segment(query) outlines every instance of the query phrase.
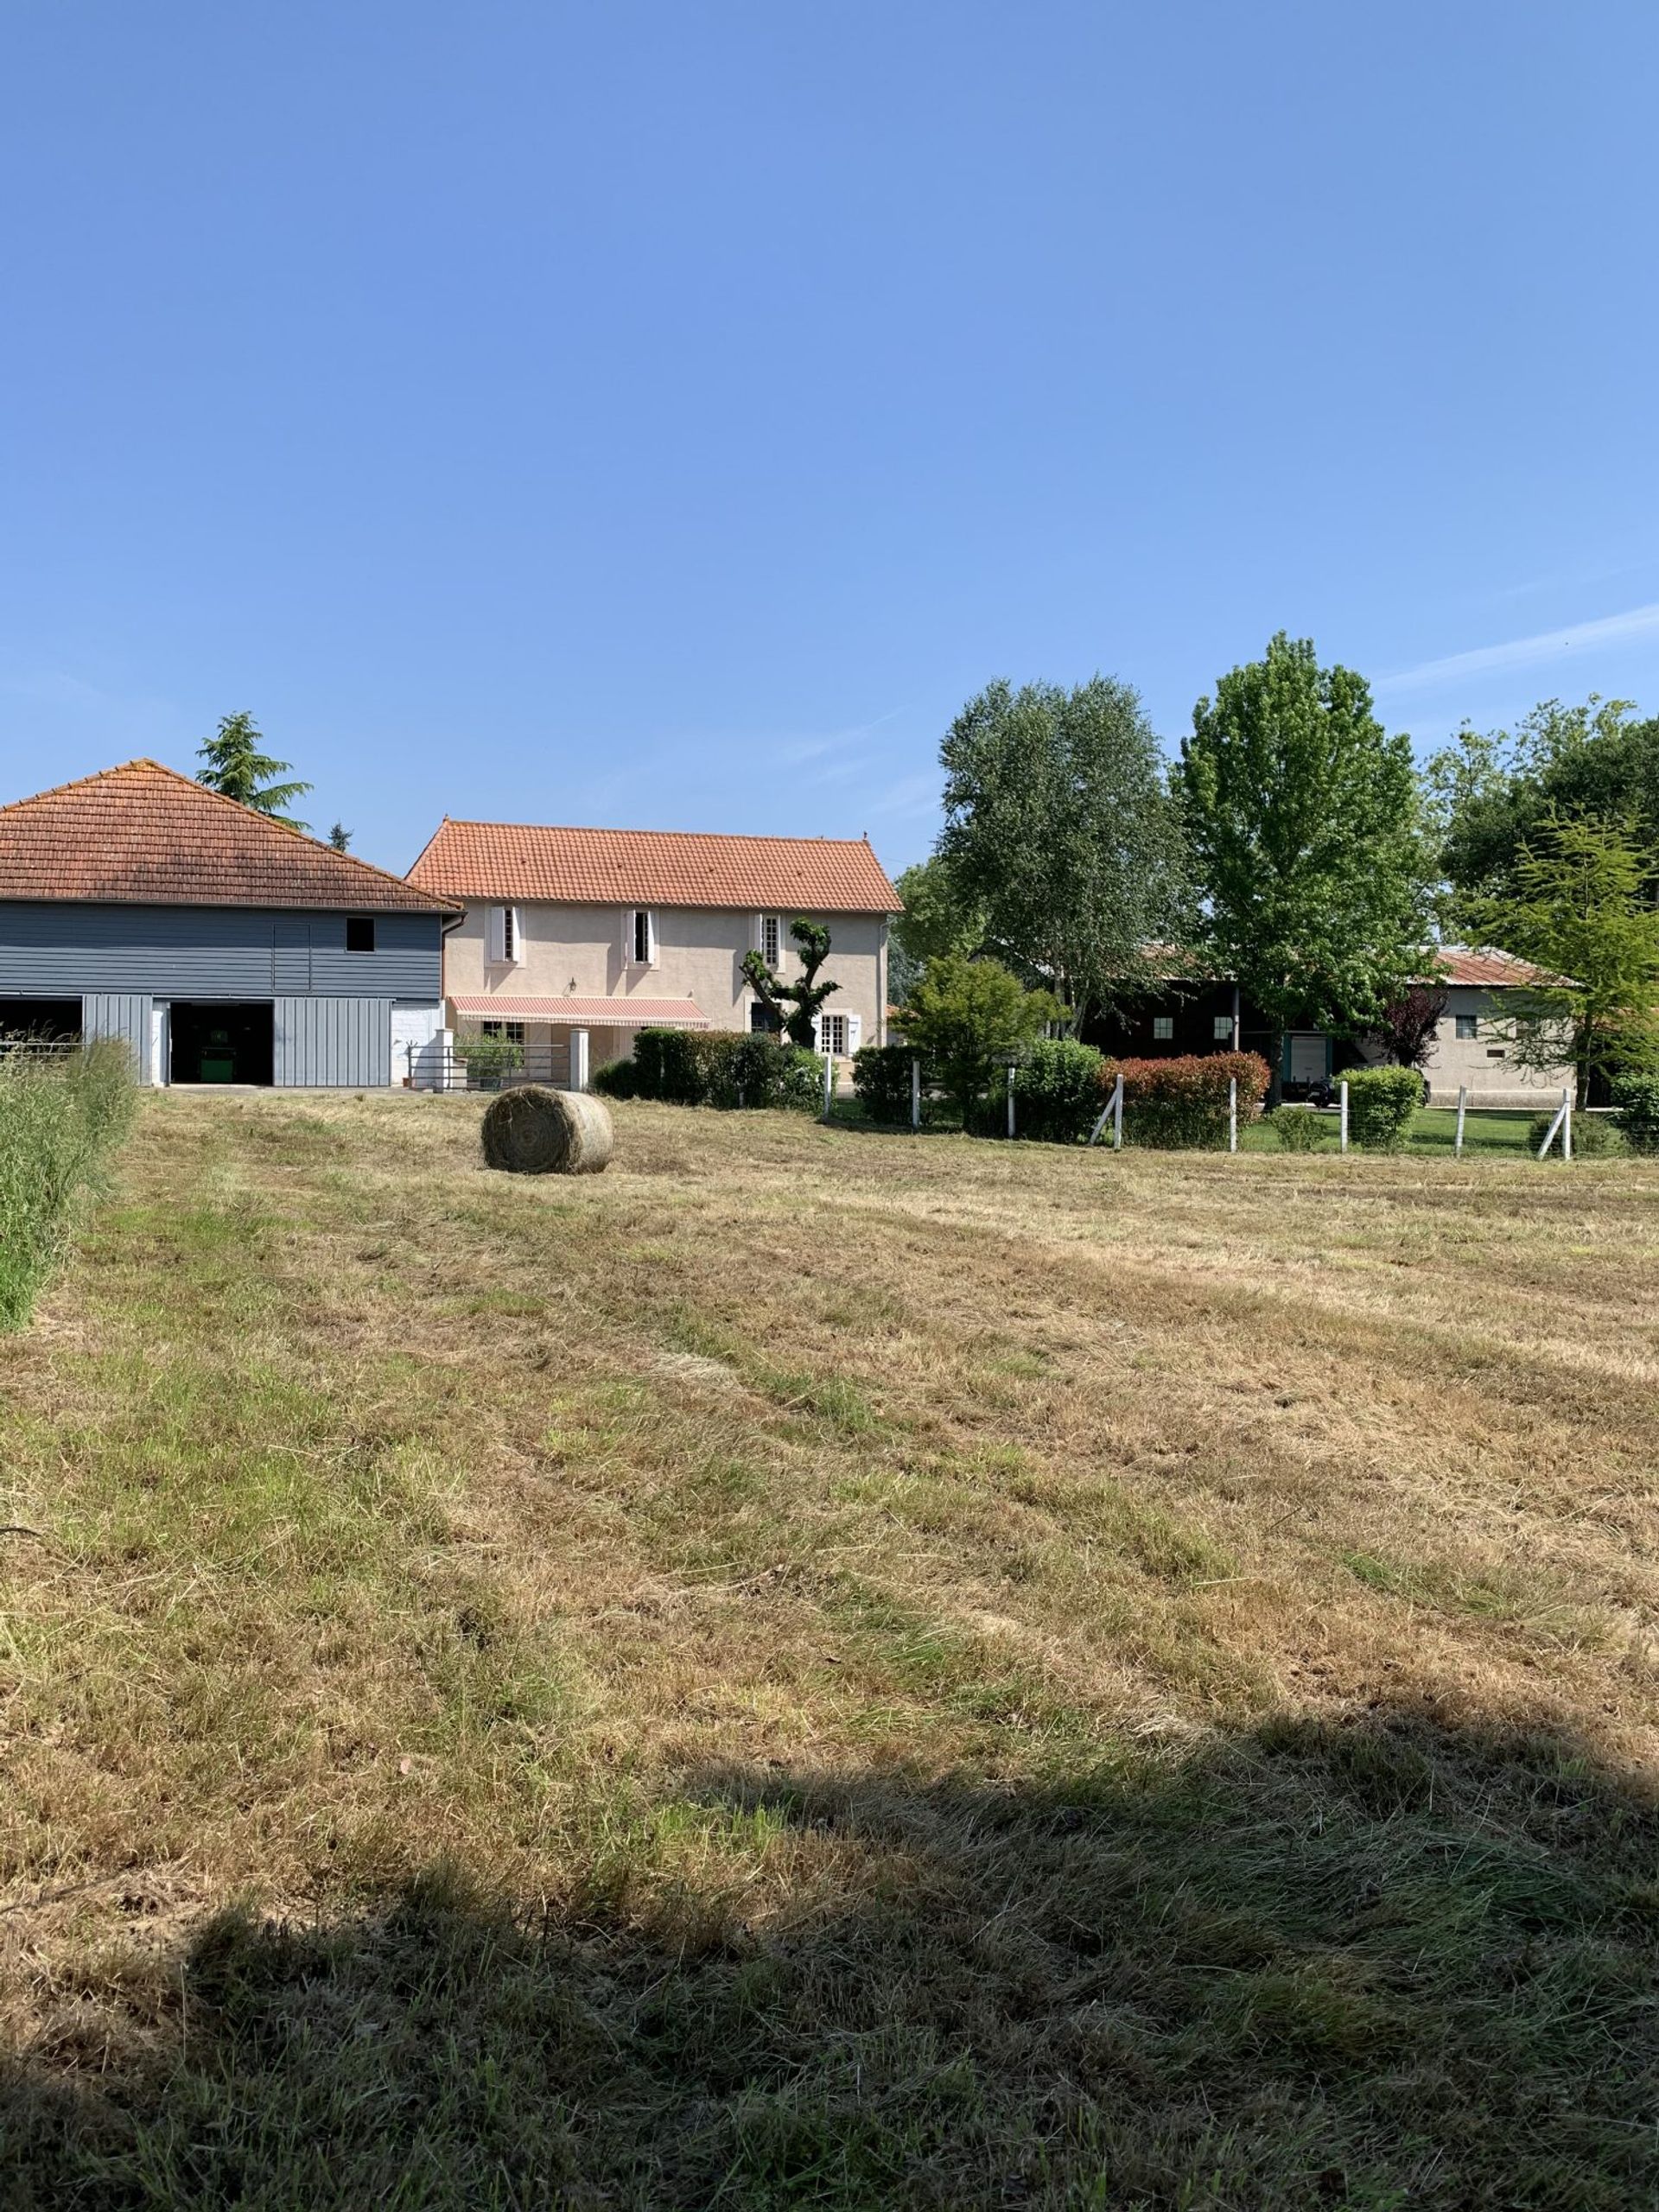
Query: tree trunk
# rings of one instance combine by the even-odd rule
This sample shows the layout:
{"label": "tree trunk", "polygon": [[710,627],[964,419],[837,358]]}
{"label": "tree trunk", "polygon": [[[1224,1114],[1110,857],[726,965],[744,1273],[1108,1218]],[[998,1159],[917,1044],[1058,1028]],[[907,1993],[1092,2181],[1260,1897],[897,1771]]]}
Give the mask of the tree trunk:
{"label": "tree trunk", "polygon": [[1281,1028],[1269,1032],[1270,1052],[1268,1056],[1269,1078],[1266,1101],[1266,1110],[1272,1110],[1281,1105],[1283,1098],[1283,1067],[1285,1033]]}

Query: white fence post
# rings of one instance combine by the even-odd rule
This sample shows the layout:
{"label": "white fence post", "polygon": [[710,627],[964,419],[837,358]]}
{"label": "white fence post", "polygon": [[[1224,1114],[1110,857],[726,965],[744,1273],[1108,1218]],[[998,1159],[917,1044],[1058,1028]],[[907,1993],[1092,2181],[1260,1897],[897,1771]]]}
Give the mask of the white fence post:
{"label": "white fence post", "polygon": [[1467,1084],[1459,1086],[1456,1128],[1454,1142],[1454,1157],[1460,1156],[1464,1146],[1465,1114],[1467,1100]]}
{"label": "white fence post", "polygon": [[1339,1152],[1344,1154],[1349,1147],[1349,1084],[1344,1078],[1340,1083],[1338,1088],[1339,1107]]}
{"label": "white fence post", "polygon": [[1563,1154],[1566,1160],[1571,1162],[1573,1156],[1573,1109],[1571,1092],[1565,1095],[1563,1129]]}
{"label": "white fence post", "polygon": [[918,1132],[921,1125],[921,1063],[918,1057],[912,1057],[911,1063],[911,1122],[912,1131]]}
{"label": "white fence post", "polygon": [[1230,1081],[1229,1130],[1229,1148],[1230,1154],[1237,1152],[1237,1081],[1236,1077]]}
{"label": "white fence post", "polygon": [[1537,1154],[1538,1159],[1541,1160],[1547,1154],[1552,1143],[1562,1128],[1569,1112],[1570,1093],[1564,1089],[1560,1106],[1552,1122]]}
{"label": "white fence post", "polygon": [[1124,1080],[1121,1071],[1116,1079],[1113,1098],[1114,1150],[1121,1150],[1122,1144],[1124,1093]]}
{"label": "white fence post", "polygon": [[1015,1096],[1014,1088],[1015,1069],[1011,1062],[1007,1070],[1006,1127],[1007,1139],[1014,1140],[1015,1134]]}
{"label": "white fence post", "polygon": [[589,1033],[585,1029],[575,1029],[569,1033],[569,1086],[574,1091],[585,1092],[589,1089],[590,1072]]}
{"label": "white fence post", "polygon": [[823,1119],[826,1123],[831,1119],[835,1075],[835,1063],[833,1054],[826,1052],[823,1057],[824,1066],[823,1083]]}

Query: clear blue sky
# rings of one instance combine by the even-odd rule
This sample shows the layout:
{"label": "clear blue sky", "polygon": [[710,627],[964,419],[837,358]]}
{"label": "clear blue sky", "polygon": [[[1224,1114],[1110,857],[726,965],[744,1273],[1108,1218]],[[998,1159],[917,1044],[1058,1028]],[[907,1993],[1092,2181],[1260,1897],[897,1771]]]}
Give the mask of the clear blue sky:
{"label": "clear blue sky", "polygon": [[142,752],[186,767],[220,713],[245,706],[315,785],[315,820],[346,819],[366,856],[404,868],[441,815],[870,836],[895,870],[928,849],[936,817],[938,736],[963,698],[990,677],[1123,676],[1173,741],[1217,674],[1284,626],[1373,677],[1387,720],[1423,739],[1595,688],[1659,706],[1659,11],[1649,0],[1433,0],[1433,4],[1108,0],[9,0],[1,22],[0,791],[9,798]]}

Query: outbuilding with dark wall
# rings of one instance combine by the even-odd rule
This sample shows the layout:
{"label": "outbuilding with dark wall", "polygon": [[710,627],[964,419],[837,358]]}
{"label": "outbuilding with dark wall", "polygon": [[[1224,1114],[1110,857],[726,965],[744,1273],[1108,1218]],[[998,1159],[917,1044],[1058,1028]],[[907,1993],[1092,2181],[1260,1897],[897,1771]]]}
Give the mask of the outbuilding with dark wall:
{"label": "outbuilding with dark wall", "polygon": [[442,1025],[442,932],[459,910],[449,901],[302,835],[155,762],[142,759],[0,808],[0,1036],[118,1037],[128,1042],[140,1080],[363,1088],[391,1084]]}

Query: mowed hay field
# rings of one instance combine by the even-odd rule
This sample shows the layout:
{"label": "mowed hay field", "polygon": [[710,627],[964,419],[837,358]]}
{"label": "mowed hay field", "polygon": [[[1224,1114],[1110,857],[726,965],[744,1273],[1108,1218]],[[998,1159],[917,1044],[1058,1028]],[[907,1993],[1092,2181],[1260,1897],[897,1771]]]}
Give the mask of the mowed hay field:
{"label": "mowed hay field", "polygon": [[1632,2207],[1656,2192],[1656,1490],[1659,1471],[1659,1164],[1096,1154],[621,1105],[613,1168],[592,1180],[514,1180],[481,1170],[476,1099],[177,1094],[148,1099],[108,1204],[25,1336],[0,1342],[0,2203],[10,2208],[1073,2207]]}

